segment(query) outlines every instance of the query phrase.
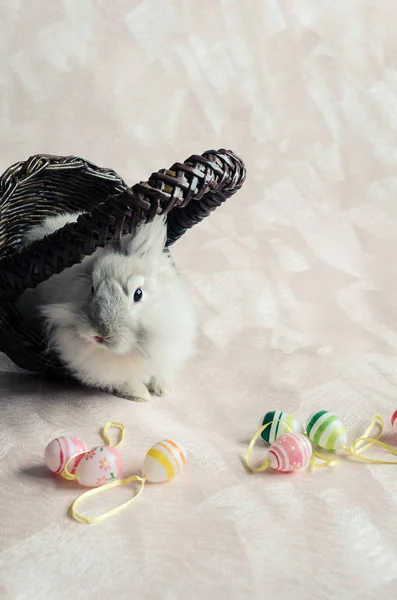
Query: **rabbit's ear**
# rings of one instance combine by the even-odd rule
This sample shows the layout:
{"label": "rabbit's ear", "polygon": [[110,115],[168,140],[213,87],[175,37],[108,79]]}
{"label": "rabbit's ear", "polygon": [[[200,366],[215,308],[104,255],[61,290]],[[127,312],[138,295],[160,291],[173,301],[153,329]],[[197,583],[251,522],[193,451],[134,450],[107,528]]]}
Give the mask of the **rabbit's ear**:
{"label": "rabbit's ear", "polygon": [[143,258],[148,257],[154,257],[160,255],[163,251],[165,246],[167,230],[165,217],[157,216],[151,223],[140,226],[135,235],[127,244],[126,250],[126,254],[131,255],[135,255]]}

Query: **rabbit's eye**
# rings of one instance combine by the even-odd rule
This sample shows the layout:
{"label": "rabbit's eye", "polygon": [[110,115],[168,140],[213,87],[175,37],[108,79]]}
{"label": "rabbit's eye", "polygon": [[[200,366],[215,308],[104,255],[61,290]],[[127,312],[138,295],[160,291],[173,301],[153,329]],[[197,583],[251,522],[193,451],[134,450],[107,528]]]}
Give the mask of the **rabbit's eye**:
{"label": "rabbit's eye", "polygon": [[134,303],[136,303],[140,302],[143,296],[143,293],[141,288],[139,288],[135,291],[134,295],[133,300],[134,298]]}
{"label": "rabbit's eye", "polygon": [[94,286],[92,286],[91,289],[91,295],[94,295],[95,289],[94,291]]}

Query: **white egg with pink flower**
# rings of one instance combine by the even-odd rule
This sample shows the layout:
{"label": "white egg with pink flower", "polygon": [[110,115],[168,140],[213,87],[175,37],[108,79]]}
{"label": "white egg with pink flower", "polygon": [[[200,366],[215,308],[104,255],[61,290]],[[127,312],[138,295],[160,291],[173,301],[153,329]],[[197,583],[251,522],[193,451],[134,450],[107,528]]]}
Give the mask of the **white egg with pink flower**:
{"label": "white egg with pink flower", "polygon": [[82,485],[88,487],[95,487],[103,485],[112,481],[120,475],[123,465],[123,459],[116,447],[110,446],[100,446],[87,451],[80,461],[75,471],[75,475],[78,482]]}

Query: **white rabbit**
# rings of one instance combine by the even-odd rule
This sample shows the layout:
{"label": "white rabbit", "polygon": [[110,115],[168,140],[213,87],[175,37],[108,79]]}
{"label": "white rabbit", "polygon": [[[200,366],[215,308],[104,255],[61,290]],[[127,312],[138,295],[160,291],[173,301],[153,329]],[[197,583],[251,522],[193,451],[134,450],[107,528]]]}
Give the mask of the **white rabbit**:
{"label": "white rabbit", "polygon": [[[120,396],[143,401],[149,400],[150,392],[162,396],[182,364],[194,352],[195,320],[191,302],[176,271],[169,253],[165,251],[166,227],[164,218],[157,216],[152,223],[140,226],[135,236],[127,235],[120,242],[107,245],[104,249],[98,249],[83,261],[42,283],[34,290],[27,290],[18,301],[18,307],[25,320],[33,327],[45,327],[48,337],[49,348],[56,351],[68,370],[82,382],[111,392]],[[25,235],[24,244],[30,243],[76,219],[79,213],[48,218]]]}

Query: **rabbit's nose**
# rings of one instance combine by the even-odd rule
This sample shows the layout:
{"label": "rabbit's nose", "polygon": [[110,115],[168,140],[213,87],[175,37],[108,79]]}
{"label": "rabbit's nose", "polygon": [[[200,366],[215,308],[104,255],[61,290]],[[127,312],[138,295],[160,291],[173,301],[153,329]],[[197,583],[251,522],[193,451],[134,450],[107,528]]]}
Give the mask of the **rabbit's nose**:
{"label": "rabbit's nose", "polygon": [[102,344],[103,344],[105,340],[104,339],[104,338],[98,335],[97,334],[94,338],[97,343]]}

